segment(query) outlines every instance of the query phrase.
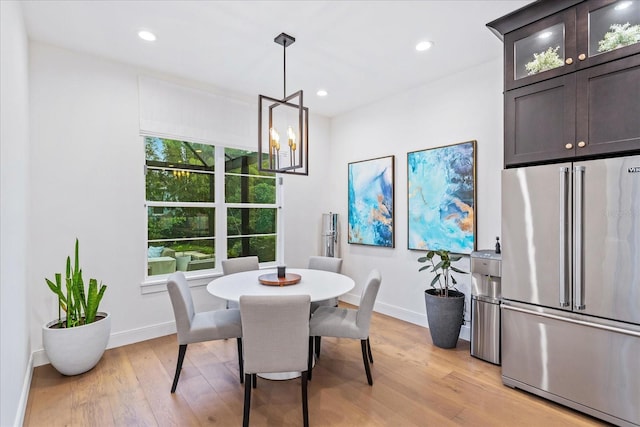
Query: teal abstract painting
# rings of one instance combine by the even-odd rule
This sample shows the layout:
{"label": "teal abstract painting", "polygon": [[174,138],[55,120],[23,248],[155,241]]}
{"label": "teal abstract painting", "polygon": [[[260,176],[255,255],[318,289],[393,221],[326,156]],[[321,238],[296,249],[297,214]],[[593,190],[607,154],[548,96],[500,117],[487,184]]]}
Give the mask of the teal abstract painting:
{"label": "teal abstract painting", "polygon": [[448,250],[455,253],[468,254],[475,250],[475,232],[476,228],[475,213],[475,152],[476,140],[452,145],[407,153],[408,195],[408,248],[422,250]]}
{"label": "teal abstract painting", "polygon": [[394,209],[394,155],[370,160],[349,163],[348,168],[348,243],[389,247],[394,247],[393,213]]}

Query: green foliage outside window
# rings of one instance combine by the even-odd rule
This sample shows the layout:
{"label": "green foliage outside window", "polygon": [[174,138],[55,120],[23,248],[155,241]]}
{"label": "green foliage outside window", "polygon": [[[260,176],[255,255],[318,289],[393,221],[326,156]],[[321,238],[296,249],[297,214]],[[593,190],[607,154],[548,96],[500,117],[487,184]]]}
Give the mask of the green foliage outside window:
{"label": "green foliage outside window", "polygon": [[[227,258],[252,255],[258,255],[261,262],[275,261],[276,243],[276,181],[273,173],[259,171],[257,165],[257,152],[228,148],[224,149],[225,174],[216,176],[215,166],[216,158],[215,146],[154,137],[146,137],[145,142],[146,166],[146,200],[151,203],[148,209],[148,235],[149,247],[155,247],[148,257],[153,258],[155,250],[161,247],[161,259],[176,257],[177,268],[189,270],[214,267],[215,257],[216,216],[215,179],[224,179],[225,198],[224,203],[233,205],[226,209],[226,224],[219,224],[227,228]],[[154,272],[149,260],[149,275],[166,273],[166,271]],[[201,206],[188,205],[195,203]]]}
{"label": "green foliage outside window", "polygon": [[[243,256],[257,255],[261,262],[276,261],[276,228],[277,210],[273,208],[235,208],[227,208],[227,258]],[[226,148],[225,153],[225,203],[276,204],[276,183],[273,173],[259,171],[257,162],[258,158],[257,153],[241,150]]]}

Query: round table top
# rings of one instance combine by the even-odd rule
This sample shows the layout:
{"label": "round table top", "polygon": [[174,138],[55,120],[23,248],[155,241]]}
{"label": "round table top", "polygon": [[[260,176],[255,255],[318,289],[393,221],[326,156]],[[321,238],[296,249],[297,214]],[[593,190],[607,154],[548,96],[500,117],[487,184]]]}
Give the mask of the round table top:
{"label": "round table top", "polygon": [[222,276],[210,282],[207,286],[207,290],[210,294],[223,299],[238,302],[241,295],[309,295],[312,302],[325,300],[341,296],[354,288],[355,284],[354,280],[347,276],[341,274],[320,270],[287,268],[286,273],[300,274],[301,280],[297,284],[285,286],[271,286],[259,284],[258,276],[274,272],[276,270],[254,270]]}

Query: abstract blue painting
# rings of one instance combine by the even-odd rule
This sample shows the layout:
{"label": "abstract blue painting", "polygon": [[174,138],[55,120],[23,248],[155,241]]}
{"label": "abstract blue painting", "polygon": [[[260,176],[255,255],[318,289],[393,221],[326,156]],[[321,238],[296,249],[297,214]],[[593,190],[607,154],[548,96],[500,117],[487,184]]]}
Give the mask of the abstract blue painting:
{"label": "abstract blue painting", "polygon": [[468,254],[475,250],[475,232],[476,228],[475,213],[475,152],[476,140],[452,145],[407,153],[408,195],[408,248],[422,250],[448,250],[455,253]]}
{"label": "abstract blue painting", "polygon": [[394,170],[395,156],[388,156],[348,164],[348,243],[389,247],[394,247],[393,215],[394,211]]}

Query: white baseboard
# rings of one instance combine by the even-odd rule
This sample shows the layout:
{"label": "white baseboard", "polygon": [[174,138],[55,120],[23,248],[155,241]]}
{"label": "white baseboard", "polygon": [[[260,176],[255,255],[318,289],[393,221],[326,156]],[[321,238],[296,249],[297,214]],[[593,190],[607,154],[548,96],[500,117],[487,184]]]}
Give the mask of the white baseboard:
{"label": "white baseboard", "polygon": [[[176,332],[175,322],[171,321],[163,323],[115,333],[111,334],[107,347],[107,349],[114,348],[172,334]],[[407,310],[399,307],[377,302],[374,308],[375,311],[401,320],[427,328],[428,326],[425,313],[420,313]],[[32,368],[50,363],[43,348],[32,352],[30,360],[30,373]],[[340,297],[340,299],[350,304],[358,305],[360,300],[359,295],[347,294]],[[461,339],[470,341],[470,329],[468,324],[462,326],[460,334]]]}
{"label": "white baseboard", "polygon": [[34,364],[33,366],[34,361],[33,352],[29,358],[25,372],[22,390],[18,404],[16,412],[16,416],[14,422],[14,427],[18,427],[23,425],[24,421],[30,388],[33,372]]}
{"label": "white baseboard", "polygon": [[[425,312],[414,312],[395,306],[379,302],[375,302],[374,311],[423,327],[428,328],[428,324]],[[345,294],[339,299],[353,305],[359,305],[360,298],[358,295],[350,294]],[[468,323],[462,326],[459,338],[470,342],[470,328]]]}
{"label": "white baseboard", "polygon": [[[108,342],[107,349],[114,348],[139,342],[172,334],[176,332],[175,321],[162,323],[115,333],[111,334]],[[40,366],[50,363],[43,348],[33,352],[31,358],[34,367]]]}

